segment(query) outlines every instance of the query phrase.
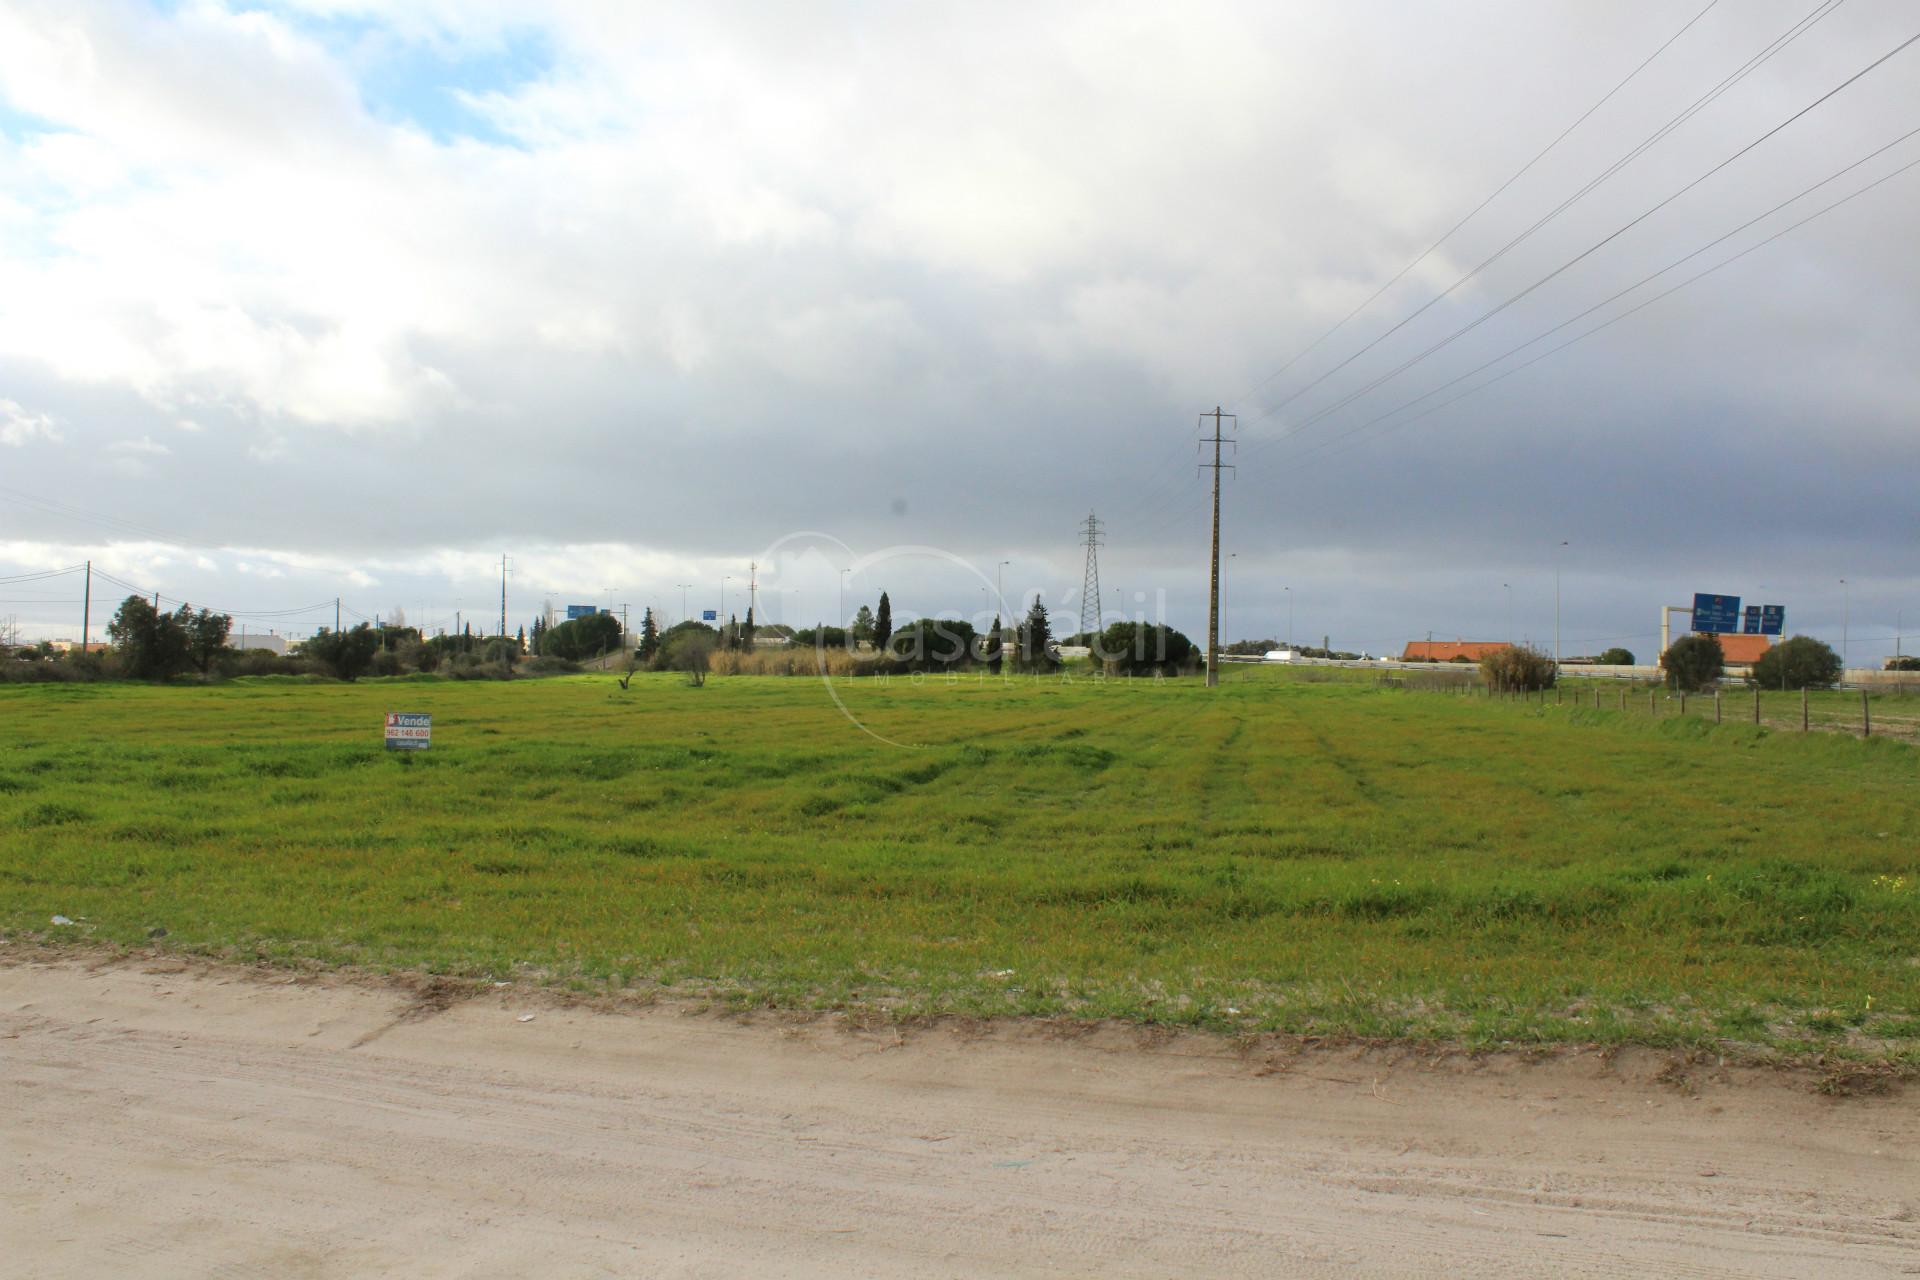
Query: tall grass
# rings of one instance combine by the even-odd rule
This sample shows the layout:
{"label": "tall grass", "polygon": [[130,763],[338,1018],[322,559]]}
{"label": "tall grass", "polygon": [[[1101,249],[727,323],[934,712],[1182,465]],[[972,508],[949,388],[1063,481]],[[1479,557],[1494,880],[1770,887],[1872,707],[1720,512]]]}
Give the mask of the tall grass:
{"label": "tall grass", "polygon": [[[219,954],[670,989],[726,1001],[930,1012],[1069,1014],[1327,1034],[1704,1044],[1913,1057],[1920,1042],[1920,826],[1914,750],[1889,742],[1408,693],[1366,682],[1313,683],[1231,669],[1219,690],[1191,681],[987,678],[820,682],[721,675],[696,690],[669,673],[514,683],[309,684],[276,679],[187,688],[74,685],[0,689],[0,934],[149,946]],[[388,755],[379,744],[385,710],[432,712],[435,744],[421,755]]]}

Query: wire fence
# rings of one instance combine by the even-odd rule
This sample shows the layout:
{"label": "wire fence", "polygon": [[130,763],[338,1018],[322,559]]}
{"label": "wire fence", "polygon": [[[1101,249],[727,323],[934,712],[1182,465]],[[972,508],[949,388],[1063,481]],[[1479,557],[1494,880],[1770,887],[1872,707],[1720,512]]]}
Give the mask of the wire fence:
{"label": "wire fence", "polygon": [[1596,684],[1563,680],[1553,688],[1541,690],[1497,689],[1467,675],[1426,677],[1383,677],[1381,682],[1432,693],[1511,704],[1578,709],[1659,719],[1691,718],[1718,723],[1747,723],[1783,731],[1848,733],[1860,737],[1890,737],[1920,744],[1920,682],[1892,682],[1876,690],[1765,690],[1749,686],[1686,694],[1656,685]]}

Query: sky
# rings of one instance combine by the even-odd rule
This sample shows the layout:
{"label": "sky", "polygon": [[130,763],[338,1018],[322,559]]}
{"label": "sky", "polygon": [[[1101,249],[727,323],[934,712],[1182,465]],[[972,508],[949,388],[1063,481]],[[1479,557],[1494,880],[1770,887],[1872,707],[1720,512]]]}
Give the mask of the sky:
{"label": "sky", "polygon": [[503,554],[511,631],[549,603],[742,613],[750,574],[765,621],[830,621],[889,591],[896,614],[985,615],[1037,593],[1070,632],[1081,614],[1086,515],[1097,512],[1103,613],[1144,615],[1205,635],[1210,503],[1200,413],[1227,411],[1222,634],[1394,652],[1412,638],[1524,639],[1573,656],[1620,644],[1651,660],[1662,607],[1708,591],[1786,607],[1787,623],[1872,666],[1919,626],[1920,368],[1920,133],[1920,18],[1904,0],[1534,0],[904,5],[462,0],[0,0],[0,625],[30,639],[78,635],[81,577],[21,578],[93,561],[95,633],[129,584],[285,633],[399,613],[416,626],[498,625]]}

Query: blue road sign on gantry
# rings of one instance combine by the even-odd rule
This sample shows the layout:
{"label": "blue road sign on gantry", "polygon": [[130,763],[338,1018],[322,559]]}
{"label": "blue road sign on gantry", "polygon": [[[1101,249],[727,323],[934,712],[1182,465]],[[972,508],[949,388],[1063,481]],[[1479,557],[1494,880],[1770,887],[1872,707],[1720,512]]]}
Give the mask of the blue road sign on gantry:
{"label": "blue road sign on gantry", "polygon": [[1740,597],[1695,593],[1692,616],[1692,630],[1699,633],[1726,634],[1737,633],[1741,628]]}

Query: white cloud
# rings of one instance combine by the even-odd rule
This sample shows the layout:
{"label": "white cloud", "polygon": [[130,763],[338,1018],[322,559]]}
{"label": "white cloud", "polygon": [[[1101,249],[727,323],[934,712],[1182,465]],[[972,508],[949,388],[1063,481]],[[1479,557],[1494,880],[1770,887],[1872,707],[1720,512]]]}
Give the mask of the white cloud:
{"label": "white cloud", "polygon": [[52,418],[45,414],[29,412],[14,400],[0,398],[0,446],[21,447],[36,439],[58,441],[62,437]]}

